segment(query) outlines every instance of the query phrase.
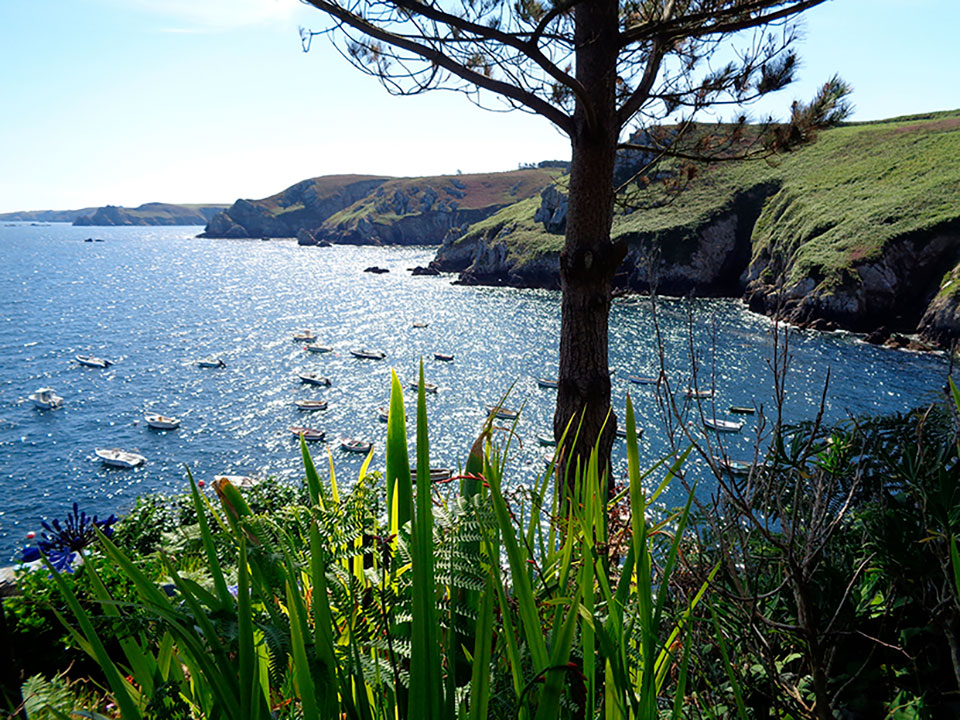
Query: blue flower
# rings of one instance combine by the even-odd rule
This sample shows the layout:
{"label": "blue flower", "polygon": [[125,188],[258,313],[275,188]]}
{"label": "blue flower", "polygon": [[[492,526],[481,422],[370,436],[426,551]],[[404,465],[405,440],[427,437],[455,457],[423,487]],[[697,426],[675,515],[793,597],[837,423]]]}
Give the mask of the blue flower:
{"label": "blue flower", "polygon": [[28,546],[23,549],[21,558],[23,562],[31,562],[39,559],[44,554],[57,571],[73,572],[72,563],[78,552],[92,543],[96,538],[94,527],[98,528],[109,538],[113,533],[112,525],[118,520],[112,513],[106,520],[99,520],[96,515],[91,517],[79,510],[78,503],[74,502],[72,513],[67,515],[63,523],[56,519],[49,524],[45,521],[41,523],[46,532],[42,533],[36,543],[36,547]]}

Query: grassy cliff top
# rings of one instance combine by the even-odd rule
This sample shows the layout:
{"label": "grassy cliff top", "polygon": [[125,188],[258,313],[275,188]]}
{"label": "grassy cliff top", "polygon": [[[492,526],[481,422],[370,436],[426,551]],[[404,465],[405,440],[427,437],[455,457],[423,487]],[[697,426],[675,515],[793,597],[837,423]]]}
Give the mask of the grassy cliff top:
{"label": "grassy cliff top", "polygon": [[[889,239],[931,230],[960,218],[960,111],[948,111],[863,123],[851,123],[821,133],[816,142],[769,162],[761,160],[736,163],[718,163],[703,170],[677,198],[657,206],[649,201],[665,198],[656,183],[643,190],[642,209],[619,209],[613,225],[613,237],[636,241],[656,236],[666,245],[694,238],[699,228],[732,209],[736,200],[756,188],[767,198],[753,233],[753,257],[770,250],[790,259],[794,279],[814,272],[824,278],[838,275],[855,263],[878,256]],[[509,253],[523,262],[560,249],[563,237],[548,233],[532,217],[539,203],[531,201],[508,207],[471,228],[458,243],[511,228]]]}
{"label": "grassy cliff top", "polygon": [[355,222],[365,218],[372,222],[389,222],[404,216],[431,210],[469,210],[509,205],[536,195],[540,189],[554,181],[562,172],[557,168],[534,168],[506,172],[389,179],[367,196],[329,218],[326,223],[333,225]]}

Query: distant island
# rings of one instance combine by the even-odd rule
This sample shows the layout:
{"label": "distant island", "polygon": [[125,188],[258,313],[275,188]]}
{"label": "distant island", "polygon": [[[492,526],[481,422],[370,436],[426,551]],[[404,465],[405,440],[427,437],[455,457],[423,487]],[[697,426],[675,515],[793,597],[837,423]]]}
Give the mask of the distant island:
{"label": "distant island", "polygon": [[219,212],[227,208],[228,204],[176,204],[153,202],[130,208],[110,205],[72,210],[56,210],[24,211],[0,214],[0,221],[53,222],[68,222],[78,226],[120,226],[143,225],[204,225]]}
{"label": "distant island", "polygon": [[[625,195],[614,220],[613,239],[627,244],[627,257],[616,280],[617,290],[742,298],[755,310],[816,329],[843,328],[870,334],[869,340],[896,346],[949,345],[960,336],[960,163],[960,110],[850,124],[823,132],[816,142],[770,162],[718,163],[702,168],[681,194],[668,197],[656,178],[634,200]],[[312,178],[262,200],[241,200],[209,220],[204,237],[297,237],[300,244],[440,244],[433,270],[458,273],[461,283],[557,288],[566,209],[564,162],[550,162],[512,172],[418,178],[347,175]],[[617,169],[627,179],[646,159],[622,153]],[[921,344],[902,336],[919,332]]]}

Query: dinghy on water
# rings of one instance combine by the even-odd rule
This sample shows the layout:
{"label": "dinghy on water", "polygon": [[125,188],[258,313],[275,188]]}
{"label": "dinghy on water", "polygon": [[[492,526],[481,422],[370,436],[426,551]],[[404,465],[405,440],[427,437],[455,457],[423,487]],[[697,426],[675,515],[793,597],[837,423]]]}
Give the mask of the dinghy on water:
{"label": "dinghy on water", "polygon": [[731,433],[738,432],[743,428],[744,424],[743,422],[737,422],[722,420],[708,418],[704,418],[704,423],[706,427],[718,432],[729,432]]}
{"label": "dinghy on water", "polygon": [[660,381],[660,377],[654,376],[626,375],[627,380],[632,383],[642,385],[649,385],[656,384]]}
{"label": "dinghy on water", "polygon": [[712,389],[699,390],[692,387],[688,387],[685,392],[686,397],[692,399],[709,399],[713,397],[714,393]]}
{"label": "dinghy on water", "polygon": [[[438,385],[425,381],[424,382],[424,389],[425,393],[429,393],[436,394],[438,391]],[[408,383],[408,388],[412,390],[417,391],[419,387],[418,381],[412,381]]]}
{"label": "dinghy on water", "polygon": [[537,440],[541,446],[556,446],[557,442],[552,435],[541,434],[537,436]]}
{"label": "dinghy on water", "polygon": [[112,362],[106,359],[90,355],[76,355],[75,358],[78,363],[83,366],[102,369],[106,368],[112,364]]}
{"label": "dinghy on water", "polygon": [[101,459],[104,464],[114,467],[125,468],[133,468],[144,463],[146,459],[145,457],[136,453],[129,452],[116,448],[109,449],[99,449],[95,450],[96,456]]}
{"label": "dinghy on water", "polygon": [[317,339],[317,335],[316,335],[309,330],[301,330],[301,331],[293,335],[293,340],[299,342],[313,343]]}
{"label": "dinghy on water", "polygon": [[440,361],[449,362],[454,360],[454,356],[451,354],[438,353],[434,353],[435,359]]}
{"label": "dinghy on water", "polygon": [[340,438],[340,445],[342,450],[355,453],[369,453],[373,446],[372,442],[369,442],[353,438],[345,438]]}
{"label": "dinghy on water", "polygon": [[496,418],[508,420],[514,420],[518,418],[520,411],[518,410],[512,410],[502,407],[487,405],[486,409],[488,413],[492,413]]}
{"label": "dinghy on water", "polygon": [[381,422],[388,422],[389,416],[389,408],[385,406],[378,408],[378,417]]}
{"label": "dinghy on water", "polygon": [[537,377],[536,379],[538,386],[542,388],[553,389],[557,389],[559,385],[558,380],[554,379],[550,379]]}
{"label": "dinghy on water", "polygon": [[145,421],[149,428],[161,430],[172,430],[180,427],[180,420],[172,417],[168,417],[157,413],[146,413],[145,417]]}
{"label": "dinghy on water", "polygon": [[226,367],[226,363],[224,362],[222,358],[205,358],[197,361],[197,366],[203,368],[221,368]]}
{"label": "dinghy on water", "polygon": [[28,395],[28,399],[39,409],[55,409],[61,407],[63,403],[63,398],[55,394],[53,388],[39,388],[33,393]]}
{"label": "dinghy on water", "polygon": [[319,411],[326,410],[328,406],[328,402],[324,400],[298,400],[294,402],[298,409],[302,411]]}
{"label": "dinghy on water", "polygon": [[756,411],[754,407],[740,406],[730,406],[728,410],[732,413],[737,414],[755,414]]}
{"label": "dinghy on water", "polygon": [[304,383],[319,386],[330,386],[331,382],[330,379],[317,373],[313,372],[314,373],[302,373],[298,375],[299,379]]}
{"label": "dinghy on water", "polygon": [[304,350],[307,351],[317,353],[327,353],[332,351],[334,347],[314,344],[308,344],[304,346]]}
{"label": "dinghy on water", "polygon": [[310,441],[322,441],[325,437],[325,431],[301,426],[292,426],[288,428],[292,434],[300,436],[305,440]]}
{"label": "dinghy on water", "polygon": [[376,350],[362,349],[353,349],[348,352],[356,358],[361,359],[383,360],[386,356],[385,352]]}

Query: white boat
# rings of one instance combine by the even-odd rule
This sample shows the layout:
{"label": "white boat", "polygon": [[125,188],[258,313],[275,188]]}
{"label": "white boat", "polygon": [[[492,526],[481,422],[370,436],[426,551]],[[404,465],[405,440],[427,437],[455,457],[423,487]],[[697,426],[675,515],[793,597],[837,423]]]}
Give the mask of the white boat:
{"label": "white boat", "polygon": [[145,418],[146,424],[151,428],[161,430],[170,430],[177,429],[180,425],[180,420],[175,418],[163,416],[163,415],[155,413],[146,413]]}
{"label": "white boat", "polygon": [[308,441],[322,441],[325,437],[325,431],[301,426],[292,426],[288,429],[292,434],[301,436]]}
{"label": "white boat", "polygon": [[486,405],[487,412],[493,414],[496,418],[508,420],[514,420],[518,418],[520,410],[512,410],[499,406]]}
{"label": "white boat", "polygon": [[543,455],[543,461],[545,465],[549,466],[554,464],[556,460],[554,452],[548,452]]}
{"label": "white boat", "polygon": [[704,418],[704,423],[707,428],[720,432],[738,432],[743,428],[744,424],[743,422],[737,422],[722,420],[708,418]]}
{"label": "white boat", "polygon": [[386,356],[385,352],[381,351],[365,349],[353,349],[348,352],[356,358],[364,359],[383,360]]}
{"label": "white boat", "polygon": [[298,409],[302,411],[319,411],[326,410],[328,406],[328,402],[324,400],[298,400],[294,402]]}
{"label": "white boat", "polygon": [[293,335],[293,340],[299,342],[303,342],[310,343],[314,342],[318,337],[309,330],[303,330]]}
{"label": "white boat", "polygon": [[557,442],[552,435],[547,435],[543,434],[537,436],[537,440],[541,446],[556,446]]}
{"label": "white boat", "polygon": [[389,407],[383,406],[378,408],[378,417],[381,422],[388,422],[389,416]]}
{"label": "white boat", "polygon": [[341,438],[340,443],[341,449],[345,451],[357,453],[369,453],[373,446],[373,443],[353,438]]}
{"label": "white boat", "polygon": [[247,489],[258,485],[261,481],[261,479],[250,476],[238,475],[218,475],[214,477],[214,483],[228,482],[238,488],[243,489]]}
{"label": "white boat", "polygon": [[413,322],[412,325],[413,328],[423,329],[428,327],[429,323],[423,322],[417,321],[419,322]]}
{"label": "white boat", "polygon": [[332,351],[333,347],[329,346],[314,344],[306,344],[303,349],[310,352],[319,353],[327,353]]}
{"label": "white boat", "polygon": [[712,389],[707,389],[699,390],[693,387],[688,387],[685,392],[686,397],[692,399],[708,399],[713,397],[714,393]]}
{"label": "white boat", "polygon": [[84,366],[103,369],[112,364],[110,360],[89,355],[76,355],[75,358],[78,363]]}
{"label": "white boat", "polygon": [[205,358],[197,361],[197,366],[203,368],[221,368],[226,366],[226,364],[222,358]]}
{"label": "white boat", "polygon": [[129,452],[115,448],[110,449],[99,449],[95,450],[95,454],[102,460],[104,464],[115,467],[126,468],[133,468],[145,462],[147,458],[136,453]]}
{"label": "white boat", "polygon": [[440,361],[449,362],[454,360],[454,356],[451,354],[438,353],[434,353],[435,359]]}
{"label": "white boat", "polygon": [[[424,389],[425,393],[431,393],[436,394],[438,391],[438,385],[425,381],[424,382]],[[418,381],[412,381],[408,383],[408,388],[412,390],[417,391],[419,387]]]}
{"label": "white boat", "polygon": [[[617,437],[623,438],[627,438],[627,432],[626,427],[617,427],[616,433]],[[637,439],[640,439],[643,434],[643,428],[636,428]]]}
{"label": "white boat", "polygon": [[298,376],[303,383],[320,386],[330,386],[331,382],[330,379],[317,373],[313,372],[314,373],[300,373]]}
{"label": "white boat", "polygon": [[61,407],[63,402],[63,398],[56,395],[52,388],[40,388],[27,397],[38,409],[55,409]]}
{"label": "white boat", "polygon": [[536,380],[539,387],[544,388],[553,389],[557,389],[559,384],[557,380],[553,379],[549,379],[537,377]]}

